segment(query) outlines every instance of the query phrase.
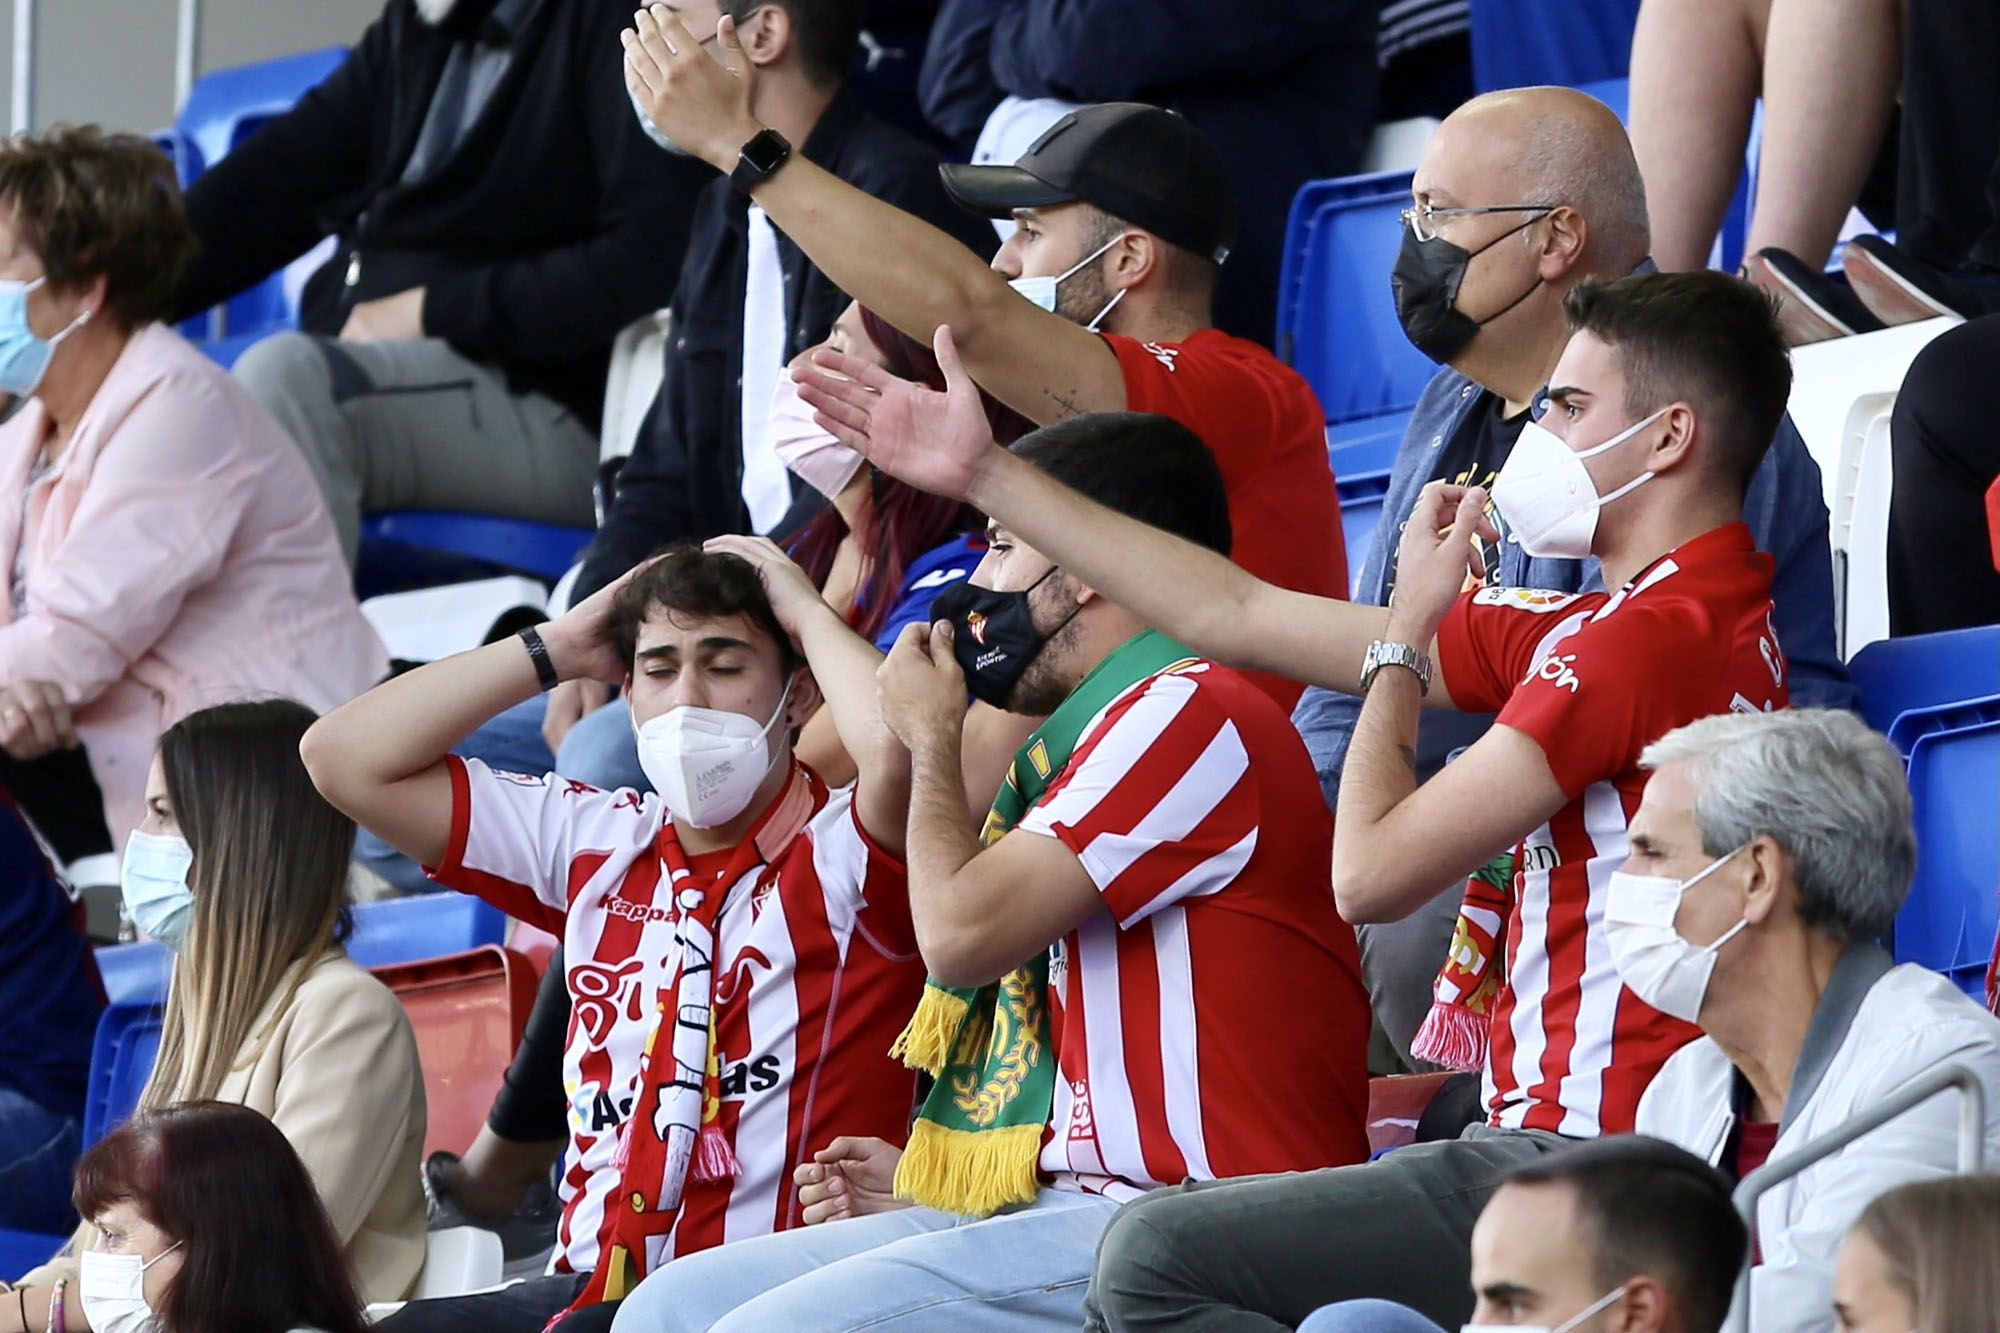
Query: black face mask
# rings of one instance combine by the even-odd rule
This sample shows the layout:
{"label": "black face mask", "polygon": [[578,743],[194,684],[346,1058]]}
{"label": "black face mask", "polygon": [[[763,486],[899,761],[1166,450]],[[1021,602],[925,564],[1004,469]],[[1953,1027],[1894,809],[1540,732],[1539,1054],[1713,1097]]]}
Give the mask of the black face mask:
{"label": "black face mask", "polygon": [[1026,590],[1002,591],[979,588],[967,582],[954,583],[938,593],[931,604],[931,621],[948,620],[954,625],[953,653],[966,679],[968,692],[976,699],[1004,711],[1018,681],[1052,636],[1070,622],[1081,606],[1045,634],[1035,628],[1029,598],[1033,590],[1057,571],[1054,566]]}
{"label": "black face mask", "polygon": [[1495,237],[1477,251],[1469,251],[1441,237],[1421,242],[1406,226],[1391,276],[1398,317],[1407,337],[1417,349],[1440,364],[1448,363],[1476,336],[1482,325],[1502,316],[1528,297],[1542,282],[1540,276],[1514,300],[1486,319],[1475,321],[1456,308],[1455,301],[1471,259],[1540,219],[1532,219]]}

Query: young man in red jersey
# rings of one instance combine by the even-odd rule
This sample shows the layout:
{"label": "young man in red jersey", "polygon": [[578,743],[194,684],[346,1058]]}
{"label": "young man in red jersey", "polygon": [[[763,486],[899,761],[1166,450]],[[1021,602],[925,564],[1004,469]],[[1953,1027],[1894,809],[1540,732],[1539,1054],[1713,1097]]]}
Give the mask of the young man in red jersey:
{"label": "young man in red jersey", "polygon": [[[1083,106],[1053,125],[1015,165],[945,166],[945,187],[963,207],[1017,224],[989,266],[946,233],[802,160],[751,114],[751,73],[727,17],[717,33],[690,32],[666,5],[643,8],[626,40],[627,85],[660,130],[731,177],[833,283],[913,337],[928,342],[939,324],[952,326],[971,377],[1005,404],[1041,425],[1090,411],[1136,410],[1164,414],[1192,428],[1214,451],[1226,486],[1235,535],[1231,556],[1258,577],[1319,596],[1347,596],[1346,560],[1324,434],[1325,415],[1305,380],[1261,346],[1212,327],[1214,284],[1236,236],[1235,202],[1226,164],[1207,137],[1175,113],[1134,102]],[[1255,678],[1288,709],[1303,688],[1277,676]]]}
{"label": "young man in red jersey", "polygon": [[[792,1174],[837,1132],[902,1139],[915,1079],[887,1053],[922,988],[902,855],[908,757],[882,726],[872,689],[831,692],[825,703],[861,773],[857,785],[833,791],[791,754],[796,729],[822,704],[816,678],[849,679],[838,658],[855,646],[830,640],[802,658],[774,616],[756,571],[738,558],[682,546],[641,567],[550,623],[392,679],[321,720],[302,746],[315,781],[330,800],[450,885],[561,935],[572,1006],[564,1060],[570,1136],[559,1193],[563,1209],[550,1275],[496,1292],[410,1304],[390,1320],[396,1329],[534,1333],[569,1305],[619,1299],[644,1273],[673,1256],[799,1224]],[[658,795],[604,791],[558,776],[505,774],[448,752],[480,722],[567,678],[620,684],[631,701],[640,759]],[[862,673],[873,670],[873,649],[861,643]]]}
{"label": "young man in red jersey", "polygon": [[[1711,713],[1787,705],[1784,656],[1769,623],[1772,558],[1756,551],[1740,515],[1742,497],[1784,409],[1791,376],[1785,347],[1765,298],[1735,278],[1700,272],[1579,285],[1564,303],[1574,333],[1553,374],[1548,415],[1525,431],[1493,487],[1499,511],[1532,557],[1600,558],[1609,592],[1564,595],[1504,587],[1460,593],[1492,533],[1483,489],[1430,484],[1401,537],[1399,588],[1387,609],[1315,599],[1263,584],[1232,565],[1097,507],[991,447],[962,371],[947,395],[912,392],[835,355],[808,376],[807,397],[882,469],[977,506],[1150,623],[1217,657],[1365,696],[1336,811],[1333,893],[1349,921],[1394,920],[1513,847],[1518,867],[1505,939],[1506,980],[1493,1007],[1485,1080],[1488,1120],[1457,1141],[1409,1148],[1362,1168],[1162,1193],[1137,1202],[1107,1229],[1092,1287],[1093,1327],[1117,1329],[1255,1316],[1292,1326],[1319,1305],[1368,1296],[1399,1300],[1450,1326],[1470,1313],[1463,1280],[1472,1221],[1501,1169],[1574,1138],[1629,1131],[1645,1084],[1695,1028],[1654,1011],[1621,985],[1600,927],[1608,876],[1628,855],[1626,828],[1646,783],[1639,752],[1668,730]],[[1421,787],[1413,769],[1419,710],[1424,704],[1500,714],[1493,729]],[[939,335],[940,361],[957,372],[948,330]]]}
{"label": "young man in red jersey", "polygon": [[[911,917],[931,980],[900,1047],[936,1077],[905,1150],[850,1134],[826,1146],[801,1181],[807,1221],[841,1220],[677,1260],[656,1272],[619,1308],[617,1328],[638,1333],[759,1333],[794,1329],[918,1333],[954,1328],[1076,1329],[1096,1240],[1122,1201],[1194,1180],[1302,1170],[1365,1158],[1367,1014],[1355,943],[1326,890],[1332,827],[1290,718],[1255,683],[1172,642],[999,524],[980,567],[933,604],[939,624],[908,627],[879,670],[882,713],[913,755],[908,843]],[[1142,523],[1154,522],[1224,559],[1232,535],[1220,474],[1208,450],[1187,428],[1156,414],[1096,413],[1046,426],[1015,444],[1015,457]],[[980,837],[967,821],[959,732],[967,697],[1044,719],[1020,750]],[[854,635],[776,548],[719,539],[763,559],[774,602],[808,647]],[[1280,1015],[1273,1006],[1274,977],[1314,997],[1310,1008]]]}

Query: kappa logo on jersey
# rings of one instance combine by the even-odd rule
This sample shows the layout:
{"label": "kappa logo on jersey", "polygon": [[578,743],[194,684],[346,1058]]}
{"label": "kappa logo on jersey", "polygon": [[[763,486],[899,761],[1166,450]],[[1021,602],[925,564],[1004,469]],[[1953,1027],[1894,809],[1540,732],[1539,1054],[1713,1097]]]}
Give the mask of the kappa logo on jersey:
{"label": "kappa logo on jersey", "polygon": [[594,1048],[603,1046],[620,1020],[638,1022],[642,1015],[642,960],[631,957],[613,968],[593,963],[576,964],[568,970],[568,982],[573,998],[573,1022],[582,1028]]}
{"label": "kappa logo on jersey", "polygon": [[491,774],[498,779],[519,786],[531,788],[543,787],[547,785],[547,776],[539,776],[502,770],[494,769]]}
{"label": "kappa logo on jersey", "polygon": [[1568,689],[1573,695],[1578,690],[1579,680],[1573,669],[1578,654],[1573,653],[1560,656],[1551,656],[1545,659],[1531,678],[1550,681],[1556,688]]}
{"label": "kappa logo on jersey", "polygon": [[1504,607],[1540,614],[1555,612],[1577,600],[1578,594],[1514,587],[1486,587],[1474,594],[1474,604]]}
{"label": "kappa logo on jersey", "polygon": [[607,895],[604,901],[604,910],[609,917],[641,923],[673,920],[674,913],[669,907],[654,903],[633,901],[620,896]]}
{"label": "kappa logo on jersey", "polygon": [[1174,347],[1168,347],[1156,342],[1148,342],[1141,345],[1170,372],[1176,369],[1176,361],[1182,349]]}

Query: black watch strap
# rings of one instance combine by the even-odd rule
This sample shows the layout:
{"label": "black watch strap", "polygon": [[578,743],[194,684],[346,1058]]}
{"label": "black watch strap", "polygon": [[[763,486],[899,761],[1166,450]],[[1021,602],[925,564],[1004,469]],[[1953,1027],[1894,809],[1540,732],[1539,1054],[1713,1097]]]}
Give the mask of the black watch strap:
{"label": "black watch strap", "polygon": [[731,184],[739,191],[747,195],[759,184],[777,172],[792,155],[792,145],[776,130],[767,128],[762,130],[743,145],[736,165],[730,174]]}
{"label": "black watch strap", "polygon": [[517,635],[525,647],[538,679],[542,691],[546,693],[556,687],[561,682],[545,643],[535,626],[529,626],[520,630]]}

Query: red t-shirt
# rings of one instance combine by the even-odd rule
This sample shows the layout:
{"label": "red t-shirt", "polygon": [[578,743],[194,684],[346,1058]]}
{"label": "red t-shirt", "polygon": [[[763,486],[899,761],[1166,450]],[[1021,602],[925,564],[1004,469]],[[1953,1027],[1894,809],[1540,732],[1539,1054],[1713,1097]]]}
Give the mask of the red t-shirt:
{"label": "red t-shirt", "polygon": [[1345,1165],[1366,1159],[1368,1011],[1353,930],[1337,916],[1330,889],[1331,822],[1302,743],[1286,715],[1239,673],[1193,658],[1130,686],[1087,725],[1069,762],[1010,836],[1054,836],[1074,853],[1102,896],[1104,908],[1069,933],[1053,950],[1050,975],[1052,1034],[1061,1071],[1040,1167],[1056,1184],[1124,1199],[1177,1182]]}
{"label": "red t-shirt", "polygon": [[1440,664],[1454,702],[1467,711],[1488,713],[1537,742],[1570,803],[1525,839],[1516,851],[1515,902],[1506,939],[1507,981],[1494,1005],[1485,1089],[1492,1124],[1586,1137],[1632,1130],[1640,1094],[1671,1053],[1699,1031],[1651,1008],[1622,986],[1601,928],[1610,874],[1629,856],[1628,827],[1649,775],[1637,762],[1643,748],[1669,731],[1708,715],[1788,706],[1785,663],[1770,621],[1772,557],[1756,550],[1748,528],[1739,521],[1701,535],[1662,557],[1616,593],[1565,594],[1495,586],[1468,593],[1454,606],[1438,633]]}
{"label": "red t-shirt", "polygon": [[[1191,428],[1213,451],[1228,492],[1236,563],[1265,581],[1294,590],[1340,599],[1348,596],[1347,558],[1334,477],[1328,460],[1324,413],[1307,382],[1260,345],[1206,328],[1179,343],[1142,342],[1122,335],[1103,335],[1121,363],[1129,410],[1165,415]],[[1247,673],[1289,712],[1304,686],[1278,677]]]}

